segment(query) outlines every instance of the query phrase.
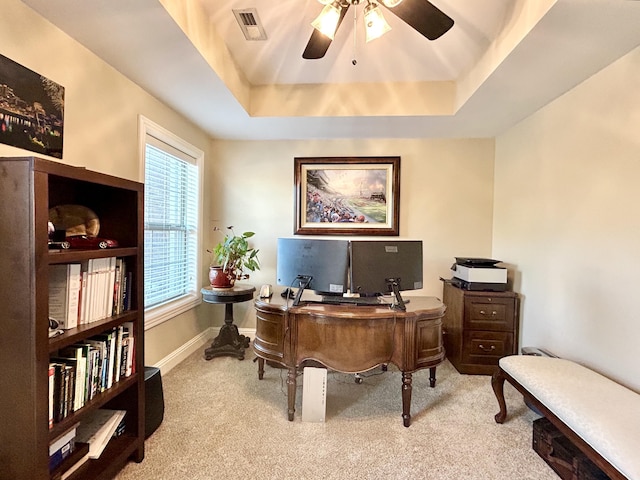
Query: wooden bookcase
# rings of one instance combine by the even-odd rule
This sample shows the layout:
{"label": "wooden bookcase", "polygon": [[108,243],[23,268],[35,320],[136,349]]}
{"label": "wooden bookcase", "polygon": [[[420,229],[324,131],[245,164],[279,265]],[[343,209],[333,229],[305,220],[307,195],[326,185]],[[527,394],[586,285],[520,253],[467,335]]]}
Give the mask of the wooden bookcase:
{"label": "wooden bookcase", "polygon": [[[139,462],[144,458],[144,336],[143,309],[143,184],[39,158],[0,158],[0,477],[15,480],[38,480],[51,478],[48,463],[49,442],[85,418],[92,411],[101,407],[126,410],[126,429],[124,434],[111,440],[99,459],[88,461],[68,479],[111,479],[129,459]],[[50,356],[60,349],[111,329],[125,322],[133,322],[135,373],[115,383],[110,389],[98,394],[82,407],[49,428],[49,399],[48,368]],[[48,304],[49,266],[56,264],[64,264],[105,257],[123,257],[132,273],[131,309],[122,314],[79,326],[51,339],[48,335]],[[79,204],[88,207],[98,215],[100,223],[99,236],[117,240],[120,247],[107,249],[48,251],[48,208],[62,204]]]}

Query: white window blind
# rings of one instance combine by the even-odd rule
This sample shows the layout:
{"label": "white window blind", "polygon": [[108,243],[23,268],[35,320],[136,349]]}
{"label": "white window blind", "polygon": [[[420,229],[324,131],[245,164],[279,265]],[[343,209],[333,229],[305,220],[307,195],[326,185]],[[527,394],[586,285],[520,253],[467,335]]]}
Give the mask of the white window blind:
{"label": "white window blind", "polygon": [[145,278],[144,301],[146,310],[183,298],[197,296],[198,278],[198,264],[199,174],[197,159],[150,135],[146,135],[145,156],[144,280]]}

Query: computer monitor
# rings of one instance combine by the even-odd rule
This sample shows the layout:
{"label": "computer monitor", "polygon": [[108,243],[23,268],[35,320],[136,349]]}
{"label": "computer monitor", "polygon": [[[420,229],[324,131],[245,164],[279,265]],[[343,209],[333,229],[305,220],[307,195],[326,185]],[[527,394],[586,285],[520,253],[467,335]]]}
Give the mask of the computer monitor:
{"label": "computer monitor", "polygon": [[300,238],[278,238],[277,243],[277,284],[299,289],[293,304],[297,305],[303,290],[307,288],[314,290],[320,294],[341,295],[347,291],[348,283],[349,243],[345,240],[327,240]]}
{"label": "computer monitor", "polygon": [[358,293],[362,295],[381,295],[387,293],[392,293],[396,296],[396,307],[404,310],[404,302],[400,294],[401,291],[421,289],[423,285],[423,268],[422,241],[414,240],[374,240],[370,241],[350,241],[351,260],[350,271],[350,288],[352,293]]}

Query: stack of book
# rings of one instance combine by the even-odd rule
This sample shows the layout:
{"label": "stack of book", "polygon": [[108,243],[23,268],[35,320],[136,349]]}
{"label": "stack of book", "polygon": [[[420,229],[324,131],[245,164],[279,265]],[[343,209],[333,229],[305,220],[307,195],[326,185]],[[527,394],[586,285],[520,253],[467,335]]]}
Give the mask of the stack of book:
{"label": "stack of book", "polygon": [[125,430],[125,410],[98,409],[88,414],[86,418],[55,439],[49,446],[49,462],[50,478],[57,480],[64,480],[81,467],[88,459],[98,459],[111,439],[123,434]]}
{"label": "stack of book", "polygon": [[63,348],[50,358],[49,369],[49,424],[50,428],[73,412],[78,410],[98,394],[110,388],[122,378],[128,377],[135,371],[133,324],[129,322],[125,323],[102,334],[91,337],[80,343]]}
{"label": "stack of book", "polygon": [[132,272],[128,270],[124,258],[109,257],[92,259],[77,263],[52,265],[49,278],[49,317],[57,322],[61,328],[66,329],[74,328],[81,324],[87,324],[110,316],[119,314],[131,308],[131,298]]}
{"label": "stack of book", "polygon": [[49,446],[49,464],[50,478],[53,480],[64,480],[88,459],[89,451],[89,444],[84,442],[79,442],[77,438],[77,429],[80,424],[76,424],[70,429],[52,441]]}
{"label": "stack of book", "polygon": [[99,458],[112,437],[117,436],[124,430],[124,425],[123,421],[126,413],[124,410],[98,409],[93,412],[84,419],[77,428],[76,440],[81,442],[89,444],[89,453],[88,458],[93,459]]}
{"label": "stack of book", "polygon": [[49,447],[49,468],[51,472],[62,463],[62,461],[69,457],[74,450],[76,433],[78,424],[76,424],[70,429],[52,441]]}

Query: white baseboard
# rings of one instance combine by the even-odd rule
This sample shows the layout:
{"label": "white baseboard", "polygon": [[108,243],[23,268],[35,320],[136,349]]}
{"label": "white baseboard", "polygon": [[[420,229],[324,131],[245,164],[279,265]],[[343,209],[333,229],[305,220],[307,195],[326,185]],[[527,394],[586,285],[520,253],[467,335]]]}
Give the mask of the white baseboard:
{"label": "white baseboard", "polygon": [[[200,349],[204,350],[211,340],[219,334],[220,327],[210,327],[175,350],[152,366],[160,369],[162,375],[164,375],[191,355]],[[255,334],[255,328],[239,328],[239,333],[246,336],[253,338]]]}

